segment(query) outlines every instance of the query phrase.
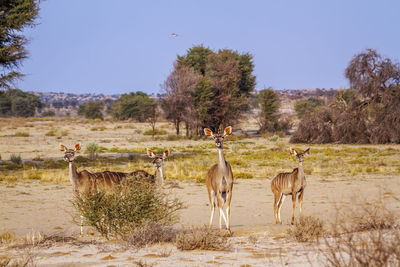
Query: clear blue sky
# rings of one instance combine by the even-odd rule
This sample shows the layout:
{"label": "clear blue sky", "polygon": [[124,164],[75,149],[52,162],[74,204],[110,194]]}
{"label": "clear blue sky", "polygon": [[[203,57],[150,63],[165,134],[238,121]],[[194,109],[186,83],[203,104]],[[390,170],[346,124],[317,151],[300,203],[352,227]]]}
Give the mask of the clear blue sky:
{"label": "clear blue sky", "polygon": [[[254,56],[255,72],[258,90],[270,86],[276,89],[292,88],[340,88],[349,87],[343,72],[352,56],[368,48],[377,49],[382,55],[396,60],[400,60],[400,0],[356,0],[309,1],[297,0],[251,0],[247,1],[221,0],[172,0],[146,1],[73,0],[63,1],[49,0],[41,2],[40,18],[36,27],[25,32],[32,42],[27,46],[31,56],[25,60],[21,70],[26,76],[18,85],[21,89],[29,91],[53,91],[57,92],[114,94],[141,90],[147,93],[159,93],[161,85],[172,69],[172,65],[177,55],[183,55],[191,46],[202,44],[216,50],[224,48],[250,53]],[[177,33],[179,37],[172,37],[171,33]]]}

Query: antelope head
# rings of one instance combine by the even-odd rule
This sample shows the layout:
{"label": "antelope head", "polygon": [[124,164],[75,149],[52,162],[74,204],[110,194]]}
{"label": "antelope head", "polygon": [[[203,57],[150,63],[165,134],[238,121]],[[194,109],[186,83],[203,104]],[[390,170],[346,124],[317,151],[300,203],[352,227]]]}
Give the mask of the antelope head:
{"label": "antelope head", "polygon": [[232,133],[232,128],[233,127],[229,126],[225,128],[223,133],[215,133],[215,134],[208,128],[204,128],[204,132],[206,136],[209,136],[213,138],[217,147],[217,148],[221,149],[223,148],[223,144],[224,138]]}
{"label": "antelope head", "polygon": [[310,151],[310,148],[309,148],[302,153],[297,153],[297,152],[294,148],[290,147],[290,153],[295,156],[296,156],[296,158],[299,162],[303,162],[304,161],[304,157],[308,155],[309,155]]}
{"label": "antelope head", "polygon": [[73,162],[75,158],[75,152],[80,150],[81,149],[81,145],[80,144],[76,144],[74,148],[75,149],[69,149],[65,146],[61,144],[60,145],[60,150],[66,153],[64,155],[64,160],[68,162]]}

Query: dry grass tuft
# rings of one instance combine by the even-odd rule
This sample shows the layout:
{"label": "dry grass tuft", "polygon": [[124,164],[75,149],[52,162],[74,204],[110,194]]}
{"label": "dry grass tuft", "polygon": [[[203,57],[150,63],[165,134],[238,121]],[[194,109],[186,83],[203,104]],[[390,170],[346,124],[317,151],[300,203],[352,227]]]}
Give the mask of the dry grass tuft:
{"label": "dry grass tuft", "polygon": [[325,245],[327,249],[320,251],[325,258],[325,261],[331,266],[400,266],[400,228],[396,220],[395,213],[385,208],[382,201],[378,201],[373,205],[365,204],[358,208],[351,211],[351,216],[343,216],[343,214],[337,214],[344,217],[336,220],[332,227],[333,237],[325,239]]}
{"label": "dry grass tuft", "polygon": [[205,227],[196,228],[194,227],[188,230],[184,229],[181,233],[177,234],[176,237],[175,245],[178,249],[183,250],[193,250],[197,249],[204,250],[227,250],[230,246],[227,236],[218,232],[208,228],[209,227],[203,226]]}
{"label": "dry grass tuft", "polygon": [[134,230],[128,233],[122,237],[127,243],[127,247],[140,248],[157,243],[170,242],[174,242],[176,234],[176,230],[171,227],[166,226],[160,223],[150,221],[150,222],[144,224],[140,227],[135,228]]}
{"label": "dry grass tuft", "polygon": [[13,242],[15,239],[16,241],[16,237],[14,233],[9,231],[2,231],[4,232],[0,233],[0,244],[5,244]]}
{"label": "dry grass tuft", "polygon": [[296,241],[301,242],[307,242],[317,240],[318,242],[318,238],[323,236],[325,234],[324,223],[320,219],[312,217],[313,216],[308,216],[306,217],[300,218],[300,220],[295,221],[294,225],[290,228],[288,230],[288,235],[295,239]]}

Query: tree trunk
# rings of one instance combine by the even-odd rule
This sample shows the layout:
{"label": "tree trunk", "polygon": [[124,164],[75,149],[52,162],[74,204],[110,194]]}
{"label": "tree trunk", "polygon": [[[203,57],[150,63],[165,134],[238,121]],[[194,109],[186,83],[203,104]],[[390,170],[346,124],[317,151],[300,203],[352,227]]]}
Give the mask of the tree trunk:
{"label": "tree trunk", "polygon": [[180,133],[180,121],[179,120],[175,120],[176,134],[177,135],[181,134]]}

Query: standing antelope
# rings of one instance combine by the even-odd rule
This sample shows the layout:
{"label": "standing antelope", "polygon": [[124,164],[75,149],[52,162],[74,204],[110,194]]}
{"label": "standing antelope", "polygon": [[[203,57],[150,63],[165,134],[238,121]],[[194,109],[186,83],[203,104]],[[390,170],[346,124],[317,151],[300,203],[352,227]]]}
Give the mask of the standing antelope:
{"label": "standing antelope", "polygon": [[296,197],[297,193],[299,193],[298,199],[300,208],[300,218],[302,215],[302,205],[304,193],[304,190],[306,186],[306,179],[304,173],[303,165],[304,157],[309,154],[310,148],[308,148],[305,152],[298,154],[294,148],[290,148],[290,153],[294,155],[297,159],[299,163],[299,167],[294,169],[291,173],[281,173],[276,176],[271,182],[271,189],[274,195],[274,215],[276,224],[282,224],[280,217],[280,210],[286,196],[287,195],[292,195],[292,200],[293,206],[291,223],[294,224],[294,217]]}
{"label": "standing antelope", "polygon": [[[232,134],[232,127],[230,126],[225,128],[223,134],[219,133],[214,134],[210,129],[206,128],[204,130],[205,135],[210,136],[214,138],[218,153],[218,163],[212,166],[207,173],[206,180],[206,184],[208,192],[211,209],[211,213],[209,226],[211,229],[215,207],[215,199],[217,199],[217,203],[219,212],[219,228],[221,232],[221,213],[225,223],[226,227],[229,234],[231,233],[230,228],[230,207],[232,195],[233,183],[233,176],[231,167],[229,163],[225,160],[223,150],[223,143],[225,136]],[[222,208],[226,202],[226,218],[223,210]]]}

